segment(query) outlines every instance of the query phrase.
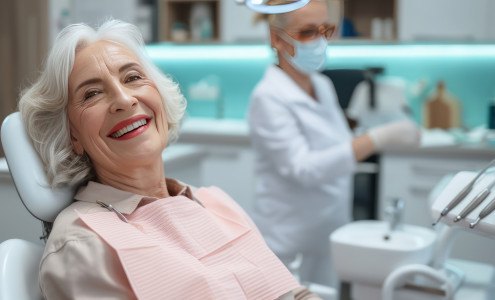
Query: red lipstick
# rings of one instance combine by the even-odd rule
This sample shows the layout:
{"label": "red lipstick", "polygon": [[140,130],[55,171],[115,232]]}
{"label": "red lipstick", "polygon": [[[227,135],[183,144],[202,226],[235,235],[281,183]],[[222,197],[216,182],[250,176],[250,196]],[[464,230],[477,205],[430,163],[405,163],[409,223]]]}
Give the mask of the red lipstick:
{"label": "red lipstick", "polygon": [[[137,115],[125,120],[118,123],[111,129],[107,135],[108,137],[119,140],[124,140],[132,138],[140,134],[146,130],[149,126],[151,119],[148,115]],[[129,128],[128,129],[129,125],[139,126],[136,128]]]}

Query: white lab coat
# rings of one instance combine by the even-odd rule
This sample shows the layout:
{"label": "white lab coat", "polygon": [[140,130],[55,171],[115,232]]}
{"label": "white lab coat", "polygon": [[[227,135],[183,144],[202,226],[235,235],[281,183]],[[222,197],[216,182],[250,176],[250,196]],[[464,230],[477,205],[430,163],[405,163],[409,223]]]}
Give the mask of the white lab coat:
{"label": "white lab coat", "polygon": [[299,252],[329,255],[328,237],[333,230],[351,220],[351,205],[352,177],[356,164],[351,144],[352,135],[338,102],[333,84],[327,77],[318,73],[311,76],[318,102],[314,100],[297,85],[283,70],[276,66],[270,66],[253,92],[248,115],[251,136],[256,155],[256,201],[252,215],[271,249],[279,256],[289,256]]}

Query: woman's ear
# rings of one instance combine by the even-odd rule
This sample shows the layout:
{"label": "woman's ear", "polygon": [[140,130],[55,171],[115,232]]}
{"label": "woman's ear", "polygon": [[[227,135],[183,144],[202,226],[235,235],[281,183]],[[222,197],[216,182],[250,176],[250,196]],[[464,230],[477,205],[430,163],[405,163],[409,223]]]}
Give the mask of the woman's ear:
{"label": "woman's ear", "polygon": [[271,47],[275,49],[278,53],[282,53],[287,52],[290,56],[294,56],[295,52],[294,47],[285,40],[282,38],[280,36],[276,29],[270,28],[270,33]]}
{"label": "woman's ear", "polygon": [[270,35],[271,47],[276,50],[279,51],[280,51],[280,38],[277,33],[275,29],[271,28],[270,29]]}

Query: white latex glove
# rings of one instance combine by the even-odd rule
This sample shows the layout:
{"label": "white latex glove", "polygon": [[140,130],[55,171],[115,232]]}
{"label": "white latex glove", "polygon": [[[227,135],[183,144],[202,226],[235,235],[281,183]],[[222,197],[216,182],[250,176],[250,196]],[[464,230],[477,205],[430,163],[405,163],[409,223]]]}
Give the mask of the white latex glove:
{"label": "white latex glove", "polygon": [[377,151],[391,148],[395,148],[418,147],[420,143],[420,130],[416,124],[408,120],[403,120],[389,123],[371,128],[368,133]]}

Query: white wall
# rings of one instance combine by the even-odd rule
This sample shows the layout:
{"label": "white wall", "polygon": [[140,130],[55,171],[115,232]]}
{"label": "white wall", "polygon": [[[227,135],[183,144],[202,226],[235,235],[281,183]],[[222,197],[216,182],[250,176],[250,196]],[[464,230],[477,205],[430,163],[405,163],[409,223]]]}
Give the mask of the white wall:
{"label": "white wall", "polygon": [[[49,3],[50,44],[52,44],[59,31],[69,24],[83,22],[93,26],[98,25],[110,17],[132,23],[137,25],[139,9],[138,0],[50,0]],[[145,35],[147,32],[143,32]]]}
{"label": "white wall", "polygon": [[255,13],[246,7],[238,4],[233,0],[221,0],[221,20],[220,18],[221,26],[221,37],[223,42],[252,41],[268,41],[268,31],[265,22],[260,22],[256,24],[253,23]]}
{"label": "white wall", "polygon": [[485,29],[485,37],[486,35],[489,40],[495,40],[495,1],[491,0],[485,0],[488,2],[486,11],[485,12],[488,23]]}

